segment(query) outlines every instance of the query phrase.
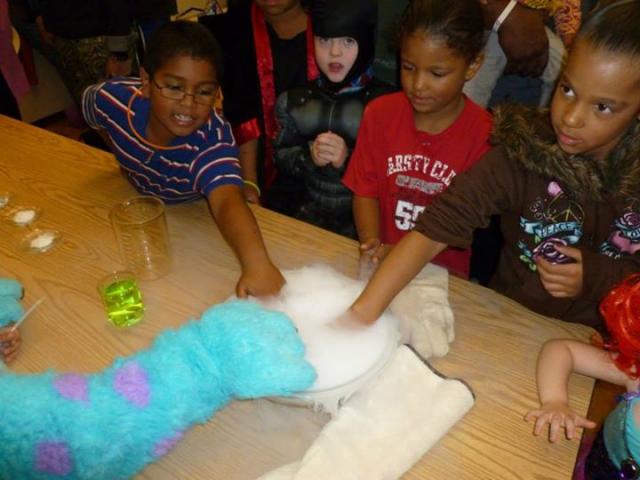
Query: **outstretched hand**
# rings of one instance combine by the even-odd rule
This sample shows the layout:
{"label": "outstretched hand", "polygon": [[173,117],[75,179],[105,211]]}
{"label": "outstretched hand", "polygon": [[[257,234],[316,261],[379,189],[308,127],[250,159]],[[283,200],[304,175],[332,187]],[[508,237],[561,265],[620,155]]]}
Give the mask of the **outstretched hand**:
{"label": "outstretched hand", "polygon": [[207,336],[211,337],[210,344],[218,362],[223,388],[236,398],[254,398],[263,396],[286,395],[309,388],[315,380],[316,374],[313,368],[304,358],[305,348],[297,333],[296,328],[284,313],[268,310],[255,303],[246,301],[232,301],[210,308],[203,316],[203,328],[207,328]]}
{"label": "outstretched hand", "polygon": [[260,266],[254,266],[244,270],[236,286],[236,295],[240,298],[246,298],[250,296],[260,297],[277,295],[285,284],[285,280],[280,271],[274,265],[270,263]]}
{"label": "outstretched hand", "polygon": [[540,409],[530,410],[525,417],[526,421],[535,421],[533,434],[537,436],[543,434],[546,426],[549,425],[549,441],[557,444],[564,429],[567,440],[571,440],[577,437],[577,428],[595,428],[597,424],[594,422],[572,411],[567,404],[558,402],[559,403],[550,402],[541,405]]}

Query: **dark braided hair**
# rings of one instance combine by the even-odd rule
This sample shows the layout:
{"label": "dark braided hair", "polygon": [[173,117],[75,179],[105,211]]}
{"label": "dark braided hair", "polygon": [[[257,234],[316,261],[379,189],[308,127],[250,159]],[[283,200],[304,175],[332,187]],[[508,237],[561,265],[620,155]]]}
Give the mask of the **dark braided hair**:
{"label": "dark braided hair", "polygon": [[398,30],[397,41],[399,47],[405,37],[418,32],[424,32],[431,36],[440,37],[445,41],[448,47],[457,51],[469,62],[474,60],[484,47],[484,22],[482,8],[477,0],[414,0],[409,3],[402,16]]}
{"label": "dark braided hair", "polygon": [[614,53],[626,54],[632,56],[640,56],[640,0],[620,0],[597,9],[590,14],[583,24],[578,34],[578,38],[585,39],[595,47]]}

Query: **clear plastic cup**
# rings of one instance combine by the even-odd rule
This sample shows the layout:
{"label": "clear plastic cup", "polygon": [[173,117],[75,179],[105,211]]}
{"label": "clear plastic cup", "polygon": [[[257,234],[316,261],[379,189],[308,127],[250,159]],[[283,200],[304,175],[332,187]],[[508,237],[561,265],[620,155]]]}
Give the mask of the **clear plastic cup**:
{"label": "clear plastic cup", "polygon": [[140,196],[132,198],[113,207],[110,213],[110,217],[121,255],[127,269],[132,271],[137,278],[146,280],[159,278],[169,272],[172,264],[170,243],[163,202],[157,198],[145,196]]}

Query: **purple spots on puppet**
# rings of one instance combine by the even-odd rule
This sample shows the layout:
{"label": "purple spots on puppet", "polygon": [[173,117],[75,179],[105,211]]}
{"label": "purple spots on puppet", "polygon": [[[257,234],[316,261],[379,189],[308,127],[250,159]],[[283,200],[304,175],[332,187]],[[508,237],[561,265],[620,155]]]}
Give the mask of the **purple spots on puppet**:
{"label": "purple spots on puppet", "polygon": [[84,376],[76,374],[67,374],[57,377],[54,381],[54,387],[62,397],[70,400],[88,403],[89,399],[88,392],[88,384],[87,380]]}
{"label": "purple spots on puppet", "polygon": [[35,470],[41,473],[59,476],[65,476],[72,472],[72,462],[68,445],[63,442],[44,441],[37,444],[35,453],[36,457],[35,466]]}
{"label": "purple spots on puppet", "polygon": [[154,450],[154,455],[159,458],[163,456],[169,452],[178,442],[183,436],[183,432],[178,432],[174,435],[166,438],[160,441],[155,445]]}
{"label": "purple spots on puppet", "polygon": [[129,362],[115,372],[114,379],[114,389],[136,407],[143,408],[148,405],[150,397],[150,388],[146,372],[137,362]]}

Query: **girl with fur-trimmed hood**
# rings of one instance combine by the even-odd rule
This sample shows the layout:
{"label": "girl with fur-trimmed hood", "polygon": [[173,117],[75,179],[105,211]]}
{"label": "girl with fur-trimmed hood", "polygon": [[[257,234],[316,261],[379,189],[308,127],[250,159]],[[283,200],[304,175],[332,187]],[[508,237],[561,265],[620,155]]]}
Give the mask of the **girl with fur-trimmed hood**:
{"label": "girl with fur-trimmed hood", "polygon": [[506,106],[496,113],[494,135],[497,146],[467,173],[457,176],[452,185],[429,206],[418,220],[416,228],[393,249],[350,309],[350,314],[363,323],[373,322],[402,288],[438,253],[448,245],[463,248],[469,247],[474,229],[487,225],[491,214],[501,214],[501,226],[505,241],[497,273],[492,282],[494,288],[538,313],[599,328],[603,327],[597,308],[599,302],[612,286],[633,272],[640,271],[640,51],[640,1],[622,0],[593,14],[579,33],[555,92],[550,111]]}

